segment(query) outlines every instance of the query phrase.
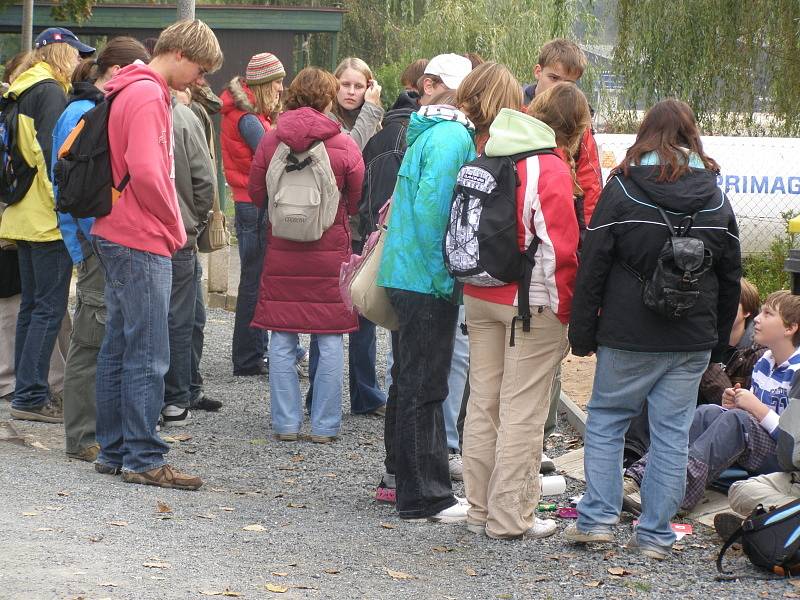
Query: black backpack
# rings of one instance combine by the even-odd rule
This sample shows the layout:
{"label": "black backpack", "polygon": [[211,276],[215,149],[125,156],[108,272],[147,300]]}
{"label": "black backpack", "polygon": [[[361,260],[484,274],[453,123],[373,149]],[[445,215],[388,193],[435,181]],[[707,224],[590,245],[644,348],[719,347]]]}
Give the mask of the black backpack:
{"label": "black backpack", "polygon": [[54,181],[57,186],[56,209],[61,212],[68,213],[77,218],[100,217],[108,215],[111,211],[114,204],[128,183],[129,175],[125,175],[118,186],[114,186],[108,140],[108,123],[111,101],[102,101],[85,113],[59,149],[58,159],[53,168]]}
{"label": "black backpack", "polygon": [[680,320],[696,303],[699,297],[702,277],[712,267],[713,259],[710,251],[706,249],[702,240],[688,236],[697,214],[685,215],[676,229],[663,209],[655,205],[669,232],[669,236],[660,250],[655,269],[650,278],[646,278],[626,263],[622,263],[643,285],[642,297],[644,305],[669,320]]}
{"label": "black backpack", "polygon": [[14,94],[10,94],[0,100],[0,200],[8,205],[15,204],[24,198],[31,186],[37,174],[37,167],[28,165],[18,148],[18,127],[19,105],[21,100],[29,91],[48,81],[46,80],[33,85],[25,90],[18,96]]}
{"label": "black backpack", "polygon": [[517,320],[522,320],[523,331],[530,331],[529,287],[537,249],[540,241],[536,235],[526,250],[520,251],[518,236],[516,191],[521,184],[515,163],[530,156],[555,153],[553,149],[543,149],[511,156],[497,157],[482,156],[460,167],[452,200],[448,225],[443,244],[444,263],[449,273],[461,282],[483,287],[495,287],[517,282],[519,286],[518,302],[519,314],[512,322],[510,345],[514,347],[514,326]]}
{"label": "black backpack", "polygon": [[724,575],[731,575],[722,569],[722,560],[728,549],[741,539],[743,550],[753,564],[779,575],[787,576],[800,573],[800,499],[767,512],[760,504],[748,518],[744,520],[741,526],[723,545],[716,560],[717,570]]}

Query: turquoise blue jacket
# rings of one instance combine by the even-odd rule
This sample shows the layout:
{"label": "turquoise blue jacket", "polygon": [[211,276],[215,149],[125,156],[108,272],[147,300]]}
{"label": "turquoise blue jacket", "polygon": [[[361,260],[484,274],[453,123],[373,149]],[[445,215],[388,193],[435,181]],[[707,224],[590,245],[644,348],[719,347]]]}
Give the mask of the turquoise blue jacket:
{"label": "turquoise blue jacket", "polygon": [[417,292],[450,299],[453,293],[453,280],[444,266],[442,246],[450,211],[451,201],[458,171],[463,164],[475,158],[474,128],[464,114],[450,107],[438,106],[427,106],[411,116],[407,132],[408,148],[403,159],[394,191],[388,232],[385,241],[377,282],[379,286]]}

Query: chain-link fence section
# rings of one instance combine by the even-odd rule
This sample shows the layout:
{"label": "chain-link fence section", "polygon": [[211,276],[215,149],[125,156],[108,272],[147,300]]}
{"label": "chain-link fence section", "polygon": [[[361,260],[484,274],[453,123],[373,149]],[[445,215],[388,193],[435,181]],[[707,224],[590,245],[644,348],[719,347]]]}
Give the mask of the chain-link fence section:
{"label": "chain-link fence section", "polygon": [[[728,196],[736,214],[739,227],[742,250],[746,254],[767,251],[775,238],[785,233],[787,217],[800,214],[800,139],[790,138],[769,138],[712,136],[702,138],[705,152],[719,163],[722,170],[717,182]],[[604,182],[610,170],[622,160],[628,148],[636,137],[632,135],[596,134]]]}

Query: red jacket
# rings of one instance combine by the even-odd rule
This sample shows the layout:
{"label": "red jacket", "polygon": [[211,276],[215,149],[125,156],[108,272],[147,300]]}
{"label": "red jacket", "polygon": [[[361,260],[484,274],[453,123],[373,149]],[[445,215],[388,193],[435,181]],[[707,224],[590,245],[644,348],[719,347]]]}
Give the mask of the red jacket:
{"label": "red jacket", "polygon": [[[559,157],[552,155],[543,155],[526,158],[516,164],[521,184],[517,189],[518,235],[521,251],[528,247],[535,234],[541,239],[536,254],[529,294],[530,306],[548,306],[563,324],[568,324],[578,264],[576,253],[579,235],[572,195],[572,180],[566,163]],[[496,287],[480,287],[468,284],[463,287],[465,295],[500,304],[517,305],[517,283]]]}
{"label": "red jacket", "polygon": [[253,93],[241,78],[235,78],[219,96],[222,101],[221,146],[225,178],[233,193],[234,200],[240,202],[251,202],[247,189],[249,173],[254,153],[242,138],[239,132],[239,121],[245,114],[252,114],[257,117],[267,131],[271,128],[269,118],[257,113],[254,107],[255,99]]}
{"label": "red jacket", "polygon": [[169,257],[186,243],[187,238],[178,203],[174,179],[173,132],[169,89],[165,80],[148,66],[141,64],[133,64],[122,69],[105,87],[108,97],[114,99],[110,110],[108,131],[113,179],[118,183],[128,173],[130,180],[108,215],[97,219],[92,228],[92,234],[129,248]]}
{"label": "red jacket", "polygon": [[277,331],[330,334],[351,332],[358,328],[357,314],[345,308],[339,289],[340,265],[350,259],[352,245],[347,216],[357,213],[364,175],[364,165],[358,146],[350,137],[342,133],[338,124],[323,114],[311,108],[300,108],[282,114],[276,129],[268,131],[262,139],[254,158],[249,180],[249,195],[256,206],[263,207],[267,201],[266,172],[279,142],[283,142],[296,151],[306,150],[315,140],[323,140],[338,187],[342,193],[338,212],[332,226],[315,242],[296,242],[273,237],[271,227],[267,227],[267,248],[252,326]]}
{"label": "red jacket", "polygon": [[583,135],[576,158],[576,179],[584,194],[583,203],[585,223],[588,226],[602,189],[602,177],[597,146],[591,128],[587,127]]}

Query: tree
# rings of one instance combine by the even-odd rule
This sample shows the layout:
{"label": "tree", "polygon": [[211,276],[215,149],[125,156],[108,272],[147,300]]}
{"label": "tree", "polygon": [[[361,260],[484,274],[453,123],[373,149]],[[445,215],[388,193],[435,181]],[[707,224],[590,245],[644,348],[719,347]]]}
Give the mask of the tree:
{"label": "tree", "polygon": [[800,133],[800,95],[796,92],[800,77],[800,3],[796,0],[750,0],[746,2],[726,0],[619,0],[616,15],[619,32],[614,58],[616,71],[624,80],[623,99],[627,108],[649,106],[662,98],[673,97],[685,100],[693,107],[701,123],[708,132],[764,132],[764,120],[755,119],[755,113],[772,112],[776,121],[769,129],[789,135]]}

